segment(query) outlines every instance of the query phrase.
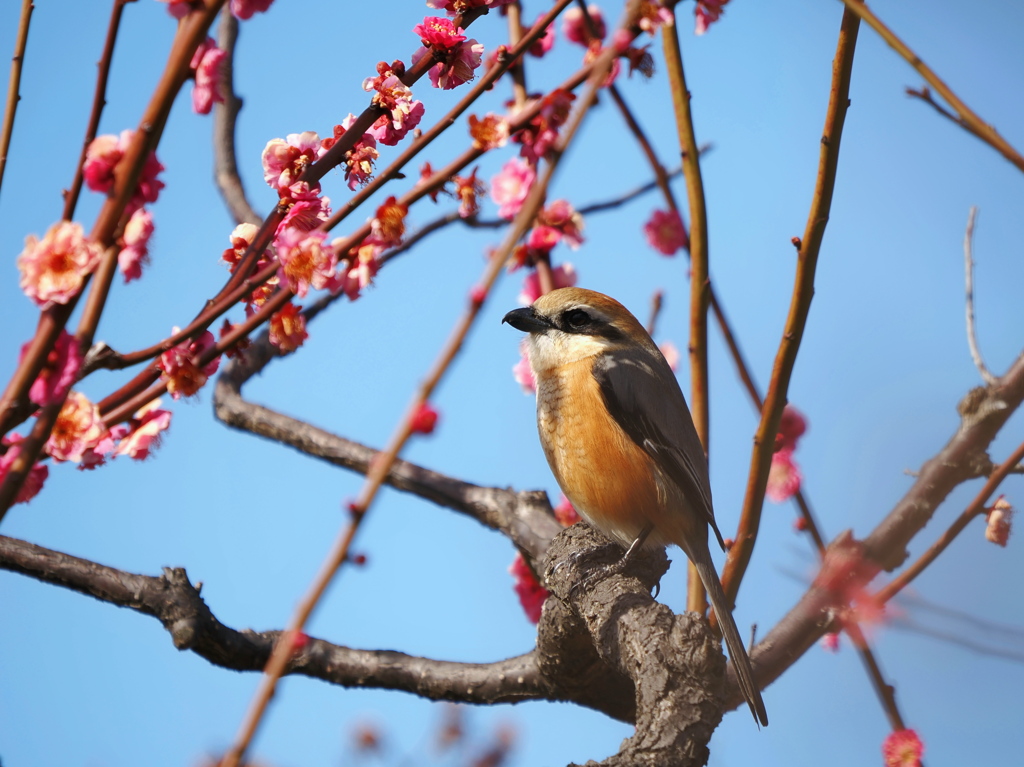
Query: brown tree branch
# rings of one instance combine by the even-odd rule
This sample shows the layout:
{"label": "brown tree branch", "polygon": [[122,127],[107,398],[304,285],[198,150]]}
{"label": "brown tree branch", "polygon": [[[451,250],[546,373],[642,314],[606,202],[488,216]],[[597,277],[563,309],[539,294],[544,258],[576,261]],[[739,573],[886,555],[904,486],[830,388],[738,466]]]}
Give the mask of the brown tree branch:
{"label": "brown tree branch", "polygon": [[991,473],[987,481],[972,501],[945,532],[913,563],[876,594],[877,599],[883,603],[890,600],[911,582],[938,557],[967,526],[972,520],[985,512],[985,505],[1001,483],[1024,457],[1024,442],[1004,462]]}
{"label": "brown tree branch", "polygon": [[20,83],[31,17],[34,7],[33,0],[23,0],[19,20],[11,66],[7,96],[2,125],[0,129],[0,188],[1,188],[12,135],[17,107],[20,97]]}
{"label": "brown tree branch", "polygon": [[846,9],[843,16],[833,67],[830,96],[821,143],[817,179],[804,235],[798,250],[798,261],[790,307],[782,339],[779,346],[754,442],[746,491],[735,543],[729,551],[723,573],[723,585],[730,600],[734,600],[751,557],[759,526],[770,465],[782,412],[787,400],[788,389],[813,296],[816,266],[829,214],[839,158],[840,141],[849,101],[849,92],[859,21],[853,13]]}
{"label": "brown tree branch", "polygon": [[901,40],[860,0],[840,0],[845,4],[847,11],[852,12],[869,25],[934,88],[953,109],[969,131],[994,148],[1020,170],[1024,172],[1024,158],[990,125],[985,122],[959,99],[953,91]]}
{"label": "brown tree branch", "polygon": [[919,90],[911,87],[906,87],[905,91],[908,96],[919,99],[930,106],[941,115],[981,140],[986,140],[964,120],[948,110],[936,101],[932,95],[930,89],[926,86],[922,86]]}
{"label": "brown tree branch", "polygon": [[[182,568],[165,568],[160,578],[130,573],[5,536],[0,536],[0,568],[15,572],[157,618],[168,631],[177,650],[189,650],[217,666],[238,671],[261,671],[282,631],[234,630],[222,624],[213,614]],[[534,651],[502,661],[478,664],[450,662],[411,656],[399,652],[356,650],[311,637],[290,659],[284,674],[302,675],[346,687],[365,687],[405,691],[430,699],[485,704],[518,702],[548,697],[553,692],[540,672]]]}
{"label": "brown tree branch", "polygon": [[[539,561],[546,551],[549,541],[562,529],[554,518],[546,493],[542,491],[516,491],[500,488],[482,487],[397,459],[384,479],[386,484],[473,518],[485,526],[501,531],[532,559]],[[253,433],[292,447],[305,454],[343,468],[366,474],[379,451],[243,399],[240,388],[280,354],[263,333],[244,353],[244,358],[236,358],[228,363],[218,378],[214,393],[213,404],[216,417],[230,427]]]}
{"label": "brown tree branch", "polygon": [[222,11],[218,31],[218,47],[225,51],[227,55],[222,68],[220,84],[225,102],[214,104],[213,123],[214,177],[228,210],[236,223],[250,223],[259,226],[262,222],[262,217],[258,215],[249,202],[237,166],[235,139],[237,119],[243,103],[234,91],[234,60],[239,28],[238,22],[228,7]]}

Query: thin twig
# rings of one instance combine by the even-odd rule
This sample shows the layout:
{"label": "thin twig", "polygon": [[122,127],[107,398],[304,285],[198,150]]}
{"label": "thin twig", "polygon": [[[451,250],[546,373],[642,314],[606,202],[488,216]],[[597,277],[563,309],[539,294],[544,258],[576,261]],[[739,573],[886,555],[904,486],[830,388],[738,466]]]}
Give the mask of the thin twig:
{"label": "thin twig", "polygon": [[952,108],[973,134],[995,149],[1020,170],[1024,172],[1024,157],[1018,152],[990,125],[985,122],[959,99],[953,91],[901,40],[860,0],[842,0],[848,11],[855,14],[870,26],[931,85]]}
{"label": "thin twig", "polygon": [[913,564],[909,566],[876,594],[876,598],[883,603],[890,600],[911,582],[933,562],[974,518],[981,515],[985,510],[985,504],[1003,481],[1024,457],[1024,442],[1007,459],[994,470],[980,491],[954,522]]}
{"label": "thin twig", "polygon": [[20,83],[31,16],[34,9],[33,0],[23,0],[12,60],[7,97],[2,127],[0,127],[0,186],[1,188],[12,135],[17,106],[20,99]]}
{"label": "thin twig", "polygon": [[107,32],[102,53],[98,65],[97,79],[91,109],[79,158],[71,186],[65,193],[64,220],[73,219],[83,182],[84,165],[88,148],[96,136],[104,107],[106,103],[106,91],[110,70],[124,6],[133,0],[114,0]]}
{"label": "thin twig", "polygon": [[906,87],[905,91],[908,96],[919,99],[930,106],[941,115],[976,137],[984,140],[984,137],[976,131],[966,122],[937,102],[932,95],[931,90],[926,86],[922,86],[919,90],[911,87]]}
{"label": "thin twig", "polygon": [[974,312],[973,279],[974,264],[972,242],[976,216],[978,210],[975,205],[970,208],[963,242],[965,277],[965,307],[967,339],[972,359],[982,378],[989,385],[995,383],[997,379],[988,369],[984,362],[977,342]]}
{"label": "thin twig", "polygon": [[844,12],[834,59],[829,102],[822,136],[816,183],[805,230],[798,252],[798,261],[790,307],[782,339],[779,346],[754,442],[746,491],[735,543],[729,551],[723,573],[723,585],[730,600],[734,600],[751,557],[756,540],[776,436],[813,296],[816,266],[830,210],[838,163],[841,136],[849,101],[849,92],[859,21],[848,9]]}

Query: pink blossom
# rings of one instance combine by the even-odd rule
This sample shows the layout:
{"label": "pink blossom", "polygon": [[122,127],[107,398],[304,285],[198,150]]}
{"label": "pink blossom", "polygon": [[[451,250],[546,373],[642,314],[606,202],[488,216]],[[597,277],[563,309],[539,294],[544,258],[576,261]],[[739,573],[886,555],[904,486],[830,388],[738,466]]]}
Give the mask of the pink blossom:
{"label": "pink blossom", "polygon": [[475,115],[469,115],[469,131],[473,141],[473,145],[475,149],[489,150],[502,147],[507,143],[510,131],[508,119],[493,113],[488,113],[483,118],[479,118]]}
{"label": "pink blossom", "polygon": [[161,401],[156,399],[134,413],[129,423],[118,426],[111,432],[120,440],[114,451],[115,456],[126,455],[135,460],[144,460],[160,445],[163,433],[170,427],[172,412],[160,408]]}
{"label": "pink blossom", "polygon": [[[46,406],[62,399],[76,380],[83,361],[79,344],[73,336],[62,330],[48,356],[45,364],[29,391],[29,400],[41,406]],[[19,363],[23,360],[31,342],[28,342],[22,346]]]}
{"label": "pink blossom", "polygon": [[[200,368],[198,364],[199,360],[204,353],[215,346],[215,340],[211,331],[205,331],[197,341],[191,342],[186,340],[160,355],[155,366],[162,372],[161,378],[166,382],[168,391],[175,400],[195,395],[218,368],[220,357],[216,357]],[[176,326],[171,332],[176,334],[179,330]]]}
{"label": "pink blossom", "polygon": [[413,433],[428,435],[433,433],[436,427],[439,417],[439,412],[427,402],[422,402],[413,415],[410,422],[410,428]]}
{"label": "pink blossom", "polygon": [[543,225],[539,225],[532,228],[527,237],[526,244],[529,249],[543,255],[547,255],[557,244],[560,240],[562,236],[560,231],[552,227]]}
{"label": "pink blossom", "polygon": [[673,372],[677,371],[680,360],[680,353],[675,344],[670,341],[666,341],[659,345],[659,348]]}
{"label": "pink blossom", "polygon": [[823,649],[833,653],[838,652],[840,644],[840,636],[838,632],[825,633],[820,642]]}
{"label": "pink blossom", "polygon": [[[371,237],[367,238],[358,246],[349,250],[348,254],[340,261],[338,270],[325,287],[333,294],[344,292],[352,302],[360,297],[361,291],[370,285],[379,268],[379,258],[384,249]],[[343,238],[338,238],[331,243],[331,248],[336,252]]]}
{"label": "pink blossom", "polygon": [[664,255],[673,255],[681,249],[690,247],[687,233],[678,212],[671,210],[666,211],[655,210],[643,228],[644,233],[650,245]]}
{"label": "pink blossom", "polygon": [[[589,25],[587,23],[582,10],[577,5],[565,10],[563,17],[562,31],[566,38],[571,42],[587,47],[595,39],[595,35],[591,34]],[[602,41],[606,34],[606,27],[600,7],[592,3],[586,8],[596,30],[596,38]]]}
{"label": "pink blossom", "polygon": [[195,73],[195,81],[192,94],[193,110],[199,114],[207,114],[211,111],[213,103],[224,103],[223,72],[224,66],[227,59],[227,52],[218,48],[213,38],[209,37],[197,48],[190,65]]}
{"label": "pink blossom", "polygon": [[784,408],[781,417],[776,443],[776,450],[786,449],[795,450],[798,440],[807,431],[807,424],[806,419],[800,411],[788,403]]}
{"label": "pink blossom", "polygon": [[45,452],[59,462],[67,461],[80,462],[87,449],[95,447],[106,434],[107,430],[100,417],[98,409],[84,394],[71,390],[64,403],[44,448]]}
{"label": "pink blossom", "polygon": [[133,213],[125,227],[123,238],[123,247],[118,254],[118,266],[125,279],[126,283],[141,277],[142,266],[149,263],[148,244],[155,228],[151,214],[143,206]]}
{"label": "pink blossom", "polygon": [[[133,138],[134,132],[130,130],[123,130],[119,137],[108,135],[98,137],[90,143],[83,166],[83,177],[87,186],[93,191],[109,192],[113,189],[115,168],[122,158]],[[157,158],[155,152],[150,152],[143,166],[137,187],[126,207],[126,212],[131,213],[144,204],[155,202],[165,184],[156,177],[165,169]]]}
{"label": "pink blossom", "polygon": [[383,115],[375,121],[368,132],[374,139],[384,145],[391,146],[397,145],[407,134],[419,124],[425,112],[424,104],[419,100],[402,101],[388,114]]}
{"label": "pink blossom", "polygon": [[94,444],[86,448],[77,466],[78,470],[93,470],[101,466],[105,465],[107,457],[111,454],[114,449],[114,440],[110,431],[105,431],[102,437]]}
{"label": "pink blossom", "polygon": [[305,320],[300,308],[290,302],[280,310],[272,315],[269,325],[269,341],[284,353],[289,353],[300,347],[308,337]]}
{"label": "pink blossom", "polygon": [[502,166],[502,170],[491,179],[491,196],[494,202],[499,205],[499,215],[506,220],[512,220],[520,210],[536,178],[536,174],[533,167],[524,160],[517,158],[512,158]]}
{"label": "pink blossom", "polygon": [[[638,23],[639,27],[653,36],[663,24],[672,24],[674,20],[673,12],[663,6],[658,2],[649,1],[641,3],[641,16]],[[721,0],[722,4],[729,0]],[[710,0],[714,3],[718,0]]]}
{"label": "pink blossom", "polygon": [[321,247],[327,233],[323,231],[306,232],[299,229],[286,229],[278,234],[275,241],[280,265],[278,275],[284,284],[290,287],[300,298],[305,297],[310,287],[317,289],[325,287],[334,274],[337,258],[332,247]]}
{"label": "pink blossom", "polygon": [[439,61],[428,69],[432,87],[449,90],[473,79],[475,70],[480,66],[485,47],[472,38],[459,43],[441,53],[437,50],[424,47],[417,49],[412,56],[414,66],[423,56],[441,57]]}
{"label": "pink blossom", "polygon": [[517,553],[508,571],[514,578],[514,589],[528,619],[535,624],[539,622],[542,612],[543,605],[548,596],[549,592],[541,586],[520,553]]}
{"label": "pink blossom", "polygon": [[1011,530],[1011,526],[1014,510],[1003,496],[999,496],[992,507],[987,511],[987,524],[984,537],[989,541],[1003,547],[1007,545],[1008,540]]}
{"label": "pink blossom", "polygon": [[296,201],[289,209],[276,230],[276,234],[288,228],[294,228],[303,231],[311,231],[321,226],[331,216],[330,198],[324,196]]}
{"label": "pink blossom", "polygon": [[383,248],[390,248],[401,244],[406,230],[405,221],[409,209],[408,205],[401,203],[392,195],[387,198],[384,203],[377,208],[375,217],[371,221],[372,238]]}
{"label": "pink blossom", "polygon": [[778,451],[773,455],[766,490],[767,495],[774,503],[782,503],[794,495],[800,488],[802,481],[802,475],[798,465],[794,462],[792,449],[783,449]]}
{"label": "pink blossom", "polygon": [[525,394],[530,395],[536,393],[536,381],[529,361],[525,343],[521,343],[520,348],[520,360],[512,368],[514,380],[519,384]]}
{"label": "pink blossom", "polygon": [[[576,286],[578,277],[577,272],[571,263],[567,262],[551,269],[553,289]],[[530,305],[541,296],[540,282],[537,271],[533,270],[525,277],[522,289],[518,297],[519,302],[524,305]]]}
{"label": "pink blossom", "polygon": [[853,621],[868,627],[880,624],[886,617],[886,607],[868,587],[879,571],[880,567],[866,556],[864,544],[855,540],[847,533],[831,544],[827,550],[819,572],[812,583],[814,587],[828,593],[831,600],[839,611],[838,617],[841,622]]}
{"label": "pink blossom", "polygon": [[710,25],[718,20],[723,10],[723,7],[729,0],[698,0],[695,10],[695,35],[702,35],[706,32]]}
{"label": "pink blossom", "polygon": [[79,224],[62,220],[50,227],[41,241],[34,235],[26,236],[24,249],[17,259],[17,265],[21,273],[20,288],[40,307],[50,301],[60,304],[67,304],[80,291],[87,276],[91,274],[98,264],[101,256],[101,249],[84,235],[83,229]]}
{"label": "pink blossom", "polygon": [[423,117],[424,109],[422,102],[412,99],[412,92],[400,79],[404,69],[402,62],[397,61],[389,65],[384,61],[377,64],[378,77],[365,79],[362,86],[367,92],[374,91],[372,102],[385,111],[373,124],[368,132],[376,141],[389,146],[396,145],[406,136],[408,132],[417,126]]}
{"label": "pink blossom", "polygon": [[113,135],[103,135],[95,138],[88,147],[83,167],[83,176],[86,186],[91,190],[101,192],[109,192],[113,187],[115,167],[123,155],[118,138]]}
{"label": "pink blossom", "polygon": [[556,89],[542,99],[539,113],[528,126],[516,133],[514,140],[522,144],[521,155],[533,163],[544,157],[557,141],[560,128],[568,118],[575,95],[564,89]]}
{"label": "pink blossom", "polygon": [[168,3],[168,11],[170,15],[179,20],[185,17],[193,8],[193,0],[161,0],[159,1]]}
{"label": "pink blossom", "polygon": [[555,229],[560,233],[561,239],[573,249],[577,249],[584,240],[582,233],[584,226],[583,218],[566,199],[557,199],[544,208],[538,216],[538,222]]}
{"label": "pink blossom", "polygon": [[[29,471],[13,503],[27,503],[39,493],[45,481],[48,477],[48,467],[41,463],[36,463]],[[20,443],[22,439],[16,432],[3,437],[2,443],[6,448],[6,452],[0,455],[0,483],[5,477],[20,453]]]}
{"label": "pink blossom", "polygon": [[274,0],[231,0],[230,5],[230,12],[237,18],[241,20],[246,20],[252,17],[255,13],[267,11]]}
{"label": "pink blossom", "polygon": [[431,48],[435,51],[446,51],[451,50],[467,39],[461,27],[456,27],[450,19],[442,17],[428,17],[424,18],[423,22],[413,27],[412,32],[420,37],[423,45]]}
{"label": "pink blossom", "polygon": [[222,253],[222,260],[229,265],[232,271],[253,241],[259,229],[256,225],[249,223],[238,224],[229,236],[231,246]]}
{"label": "pink blossom", "polygon": [[882,747],[885,767],[920,767],[924,749],[923,743],[914,729],[905,729],[891,732],[886,738]]}
{"label": "pink blossom", "polygon": [[[344,154],[345,170],[345,177],[351,190],[354,190],[368,182],[371,177],[375,162],[379,156],[376,146],[376,139],[372,134],[367,132]],[[357,120],[356,116],[350,113],[344,121],[339,125],[334,126],[333,137],[324,139],[322,143],[324,149],[329,150],[351,127]]]}
{"label": "pink blossom", "polygon": [[[556,36],[553,24],[548,24],[540,38],[528,49],[528,53],[534,57],[541,58],[553,48]],[[540,16],[534,24],[534,28],[538,25],[542,16]]]}
{"label": "pink blossom", "polygon": [[458,211],[461,218],[469,218],[476,215],[479,211],[479,198],[485,193],[485,184],[476,177],[477,169],[475,166],[470,176],[466,177],[455,175],[452,180],[455,184],[456,188],[453,194],[460,202]]}
{"label": "pink blossom", "polygon": [[276,189],[281,197],[295,200],[306,199],[320,195],[320,183],[311,185],[298,179],[307,166],[321,157],[325,152],[317,133],[310,131],[297,134],[289,134],[284,140],[276,138],[268,142],[262,154],[262,161],[265,180],[272,188]]}
{"label": "pink blossom", "polygon": [[572,504],[564,494],[561,494],[559,503],[554,509],[554,514],[558,522],[564,527],[569,527],[581,520],[580,516]]}

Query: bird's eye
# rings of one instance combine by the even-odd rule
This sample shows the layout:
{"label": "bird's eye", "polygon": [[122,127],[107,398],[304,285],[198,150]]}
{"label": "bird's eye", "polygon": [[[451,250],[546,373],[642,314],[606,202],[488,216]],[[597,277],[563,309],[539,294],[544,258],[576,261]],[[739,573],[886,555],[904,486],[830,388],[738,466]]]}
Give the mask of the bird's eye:
{"label": "bird's eye", "polygon": [[563,315],[563,320],[570,328],[577,329],[583,328],[590,323],[591,319],[587,312],[580,309],[574,309],[567,312]]}

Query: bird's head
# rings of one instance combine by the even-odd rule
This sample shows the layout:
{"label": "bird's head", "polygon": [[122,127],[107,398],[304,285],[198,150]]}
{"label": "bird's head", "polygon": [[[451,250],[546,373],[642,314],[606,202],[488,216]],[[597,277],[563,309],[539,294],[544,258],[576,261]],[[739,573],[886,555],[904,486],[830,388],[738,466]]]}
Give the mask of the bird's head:
{"label": "bird's head", "polygon": [[531,306],[510,311],[504,316],[503,321],[522,331],[529,333],[529,356],[534,372],[539,373],[589,357],[613,351],[639,347],[656,351],[655,345],[639,321],[621,304],[603,293],[579,288],[571,287],[554,290],[540,297]]}

